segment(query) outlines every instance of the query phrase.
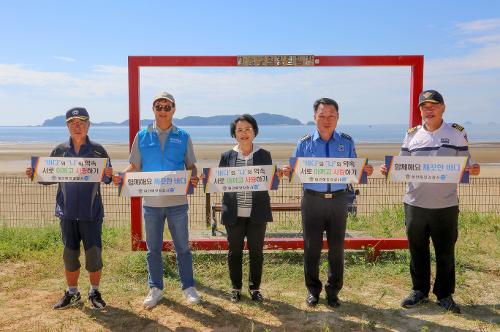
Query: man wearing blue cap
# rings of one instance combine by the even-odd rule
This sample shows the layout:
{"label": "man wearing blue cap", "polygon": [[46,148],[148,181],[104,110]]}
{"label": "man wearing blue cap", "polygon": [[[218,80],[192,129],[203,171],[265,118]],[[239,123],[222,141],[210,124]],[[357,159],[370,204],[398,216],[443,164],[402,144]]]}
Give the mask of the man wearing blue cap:
{"label": "man wearing blue cap", "polygon": [[[104,213],[99,183],[64,182],[58,184],[55,215],[60,218],[60,223],[62,238],[64,245],[63,258],[68,289],[58,303],[54,305],[53,309],[64,309],[81,303],[81,296],[77,286],[80,272],[80,242],[83,242],[85,253],[85,268],[89,272],[90,288],[88,299],[91,307],[95,309],[103,309],[106,305],[99,291],[102,267],[102,225]],[[60,144],[51,152],[50,157],[95,158],[109,158],[108,154],[102,146],[90,140],[87,135],[90,126],[89,115],[86,109],[81,107],[71,108],[66,113],[66,123],[71,137],[68,141]],[[104,171],[104,182],[110,184],[113,172],[110,161]],[[31,178],[34,170],[30,167],[26,169],[26,175]]]}
{"label": "man wearing blue cap", "polygon": [[[408,308],[427,302],[430,289],[431,265],[430,259],[429,238],[433,242],[436,258],[436,276],[433,291],[438,300],[437,304],[447,310],[454,313],[460,313],[460,309],[453,299],[452,295],[455,289],[455,245],[458,235],[458,219],[459,211],[457,191],[457,184],[427,183],[408,182],[404,202],[406,230],[411,258],[410,269],[413,287],[409,295],[401,301],[401,307]],[[419,95],[419,107],[423,124],[409,129],[403,142],[399,156],[470,156],[467,136],[463,127],[455,123],[450,124],[443,121],[443,114],[445,110],[444,99],[440,93],[434,90],[426,90]],[[480,165],[470,163],[470,158],[467,167],[471,175],[478,175],[480,171]],[[381,165],[380,170],[383,175],[387,174],[387,165]]]}

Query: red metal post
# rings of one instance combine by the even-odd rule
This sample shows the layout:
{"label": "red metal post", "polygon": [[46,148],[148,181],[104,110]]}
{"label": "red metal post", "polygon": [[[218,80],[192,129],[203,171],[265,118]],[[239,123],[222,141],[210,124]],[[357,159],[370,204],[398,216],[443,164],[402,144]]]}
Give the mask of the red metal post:
{"label": "red metal post", "polygon": [[[407,238],[346,238],[344,243],[346,249],[364,250],[365,249],[373,248],[374,252],[379,252],[383,250],[408,249]],[[304,248],[303,238],[266,238],[264,241],[264,250],[277,250],[288,249],[295,250]],[[191,246],[193,249],[210,251],[215,250],[228,250],[228,242],[224,239],[212,239],[194,239],[190,241]],[[172,241],[164,241],[163,250],[172,251],[174,247]],[[327,241],[323,241],[323,249],[328,249]],[[146,249],[145,242],[141,248],[142,249]],[[246,241],[245,243],[245,249],[247,249]]]}
{"label": "red metal post", "polygon": [[[130,150],[136,134],[140,128],[140,107],[139,103],[140,97],[140,82],[139,67],[141,63],[139,60],[133,57],[129,57],[128,65],[129,75],[129,150]],[[136,250],[140,249],[140,244],[142,240],[142,207],[141,198],[137,197],[133,197],[131,200],[131,242],[132,250]]]}
{"label": "red metal post", "polygon": [[411,128],[420,124],[422,120],[418,105],[418,98],[419,94],[423,91],[423,68],[424,64],[423,61],[423,57],[422,57],[412,65],[411,70],[411,79],[410,102],[410,112],[409,127]]}

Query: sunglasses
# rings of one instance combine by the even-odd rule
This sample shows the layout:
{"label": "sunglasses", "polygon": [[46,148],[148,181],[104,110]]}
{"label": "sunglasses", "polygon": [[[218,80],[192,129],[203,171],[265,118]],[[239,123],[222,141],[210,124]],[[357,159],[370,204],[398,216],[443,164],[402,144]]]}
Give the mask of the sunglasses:
{"label": "sunglasses", "polygon": [[157,106],[154,106],[155,111],[160,112],[163,110],[163,111],[170,112],[172,110],[173,106],[169,105],[163,105],[165,106],[159,105],[155,105]]}

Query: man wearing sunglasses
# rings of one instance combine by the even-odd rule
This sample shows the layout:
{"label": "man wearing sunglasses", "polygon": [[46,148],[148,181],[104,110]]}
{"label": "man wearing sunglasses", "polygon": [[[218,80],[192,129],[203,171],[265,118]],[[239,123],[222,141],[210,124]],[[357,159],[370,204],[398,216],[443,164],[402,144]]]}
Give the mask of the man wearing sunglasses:
{"label": "man wearing sunglasses", "polygon": [[[162,251],[164,227],[166,218],[175,248],[178,270],[182,289],[188,303],[193,304],[199,303],[200,298],[194,286],[192,258],[188,240],[188,203],[186,195],[172,195],[168,196],[151,196],[143,198],[143,206],[147,247],[148,283],[151,290],[144,301],[144,307],[150,309],[157,305],[163,295],[163,270]],[[129,159],[130,165],[122,172],[135,171],[159,171],[192,170],[191,182],[195,187],[198,181],[195,156],[191,139],[188,133],[173,124],[173,116],[176,110],[174,96],[167,92],[162,92],[154,98],[152,107],[155,118],[155,122],[137,133],[133,143]],[[122,181],[122,176],[114,176],[113,181],[117,184]]]}

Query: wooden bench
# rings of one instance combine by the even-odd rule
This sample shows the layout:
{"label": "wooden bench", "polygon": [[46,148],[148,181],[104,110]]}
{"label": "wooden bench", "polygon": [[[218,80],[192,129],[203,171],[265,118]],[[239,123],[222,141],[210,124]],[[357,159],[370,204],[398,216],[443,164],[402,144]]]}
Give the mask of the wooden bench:
{"label": "wooden bench", "polygon": [[[300,203],[271,203],[271,210],[274,212],[293,212],[300,211],[301,207]],[[220,203],[216,203],[211,205],[211,225],[212,235],[215,236],[216,234],[217,224],[216,213],[221,212],[222,210],[222,204]]]}

